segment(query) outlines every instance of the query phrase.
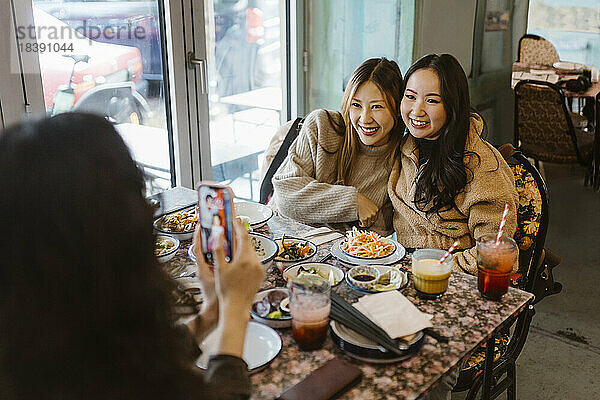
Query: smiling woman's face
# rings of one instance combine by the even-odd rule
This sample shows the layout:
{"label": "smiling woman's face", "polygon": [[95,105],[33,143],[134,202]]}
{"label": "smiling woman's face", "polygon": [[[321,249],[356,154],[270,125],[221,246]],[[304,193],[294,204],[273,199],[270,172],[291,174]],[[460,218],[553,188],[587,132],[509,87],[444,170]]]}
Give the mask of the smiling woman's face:
{"label": "smiling woman's face", "polygon": [[359,86],[351,100],[349,113],[351,122],[354,129],[357,133],[362,143],[366,145],[379,146],[388,142],[389,138],[389,134],[394,125],[394,119],[391,111],[384,99],[383,95],[376,85],[372,81],[367,81]]}
{"label": "smiling woman's face", "polygon": [[401,112],[402,118],[411,135],[417,138],[422,138],[432,140],[438,137],[442,128],[446,122],[446,111],[441,97],[440,82],[436,73],[430,69],[420,69],[413,73],[408,80],[401,104]]}

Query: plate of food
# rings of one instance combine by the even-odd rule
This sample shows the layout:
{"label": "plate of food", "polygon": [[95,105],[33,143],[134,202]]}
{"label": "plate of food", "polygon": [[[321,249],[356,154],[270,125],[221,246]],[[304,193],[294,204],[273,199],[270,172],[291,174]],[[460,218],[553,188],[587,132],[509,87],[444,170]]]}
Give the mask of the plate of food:
{"label": "plate of food", "polygon": [[336,266],[327,263],[311,262],[301,262],[287,267],[283,272],[283,276],[286,281],[302,275],[303,274],[307,274],[316,275],[330,282],[332,287],[338,285],[344,278],[344,274],[343,270]]}
{"label": "plate of food", "polygon": [[173,258],[180,246],[180,241],[176,238],[168,235],[158,234],[155,239],[155,255],[159,262],[165,262]]}
{"label": "plate of food", "polygon": [[262,227],[273,215],[273,210],[269,207],[259,203],[243,201],[235,201],[234,204],[235,214],[238,218],[248,221],[253,230]]}
{"label": "plate of food", "polygon": [[[249,372],[256,372],[267,366],[279,353],[282,347],[282,341],[278,333],[272,328],[258,322],[250,321],[247,326],[243,350],[242,358],[247,364]],[[218,330],[216,329],[205,338],[200,346],[202,353],[196,362],[197,366],[203,369],[207,368],[210,357],[216,353],[218,342]]]}
{"label": "plate of food", "polygon": [[289,290],[286,288],[272,288],[257,293],[250,311],[253,319],[254,319],[273,328],[279,328],[290,327],[292,318],[291,317],[288,305],[289,305]]}
{"label": "plate of food", "polygon": [[197,222],[196,208],[194,207],[186,209],[165,215],[155,220],[153,224],[155,230],[163,234],[173,236],[180,240],[185,240],[190,239],[193,237]]}
{"label": "plate of food", "polygon": [[393,254],[396,250],[396,245],[394,241],[383,237],[376,233],[377,232],[358,230],[355,226],[352,230],[347,232],[346,235],[345,240],[340,243],[340,248],[346,256],[360,260],[379,260],[387,257]]}
{"label": "plate of food", "polygon": [[[352,288],[358,291],[366,293],[376,293],[393,290],[399,290],[404,288],[408,285],[409,279],[407,273],[393,266],[373,265],[368,266],[358,266],[351,268],[346,275],[346,283]],[[364,267],[372,268],[377,273],[368,273],[371,271],[364,271]],[[372,274],[372,279],[367,280],[362,277],[371,277]]]}
{"label": "plate of food", "polygon": [[311,241],[304,239],[282,235],[282,238],[274,239],[278,245],[279,249],[278,255],[275,257],[275,261],[284,262],[299,262],[308,260],[316,254],[317,250],[317,246]]}
{"label": "plate of food", "polygon": [[[268,267],[272,262],[278,252],[278,246],[276,242],[272,239],[264,235],[253,232],[249,233],[250,240],[253,246],[258,257],[262,264]],[[195,243],[190,246],[188,250],[188,254],[189,258],[195,262],[196,258],[194,253]]]}
{"label": "plate of food", "polygon": [[341,248],[341,244],[347,239],[343,239],[334,243],[331,248],[331,254],[340,261],[349,265],[392,265],[397,263],[405,256],[406,252],[405,248],[401,244],[391,239],[387,239],[394,243],[395,247],[395,251],[391,254],[383,258],[369,259],[367,258],[361,259],[347,255]]}

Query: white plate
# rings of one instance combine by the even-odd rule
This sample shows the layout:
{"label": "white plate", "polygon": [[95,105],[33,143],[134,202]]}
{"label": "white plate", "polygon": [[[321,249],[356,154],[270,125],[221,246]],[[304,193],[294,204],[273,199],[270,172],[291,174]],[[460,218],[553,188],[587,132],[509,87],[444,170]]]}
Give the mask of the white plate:
{"label": "white plate", "polygon": [[345,274],[343,270],[336,266],[330,264],[314,262],[301,262],[303,263],[298,263],[284,269],[283,274],[284,279],[287,281],[297,276],[299,267],[302,266],[307,269],[313,267],[317,269],[326,276],[328,276],[330,270],[333,271],[333,275],[336,283],[330,286],[335,286],[339,284],[344,278]]}
{"label": "white plate", "polygon": [[234,202],[235,216],[245,216],[249,218],[251,227],[255,229],[262,227],[273,215],[273,211],[271,208],[259,203],[240,201]]}
{"label": "white plate", "polygon": [[396,251],[392,254],[388,256],[383,258],[373,259],[358,259],[350,257],[343,252],[340,245],[346,239],[342,239],[334,243],[331,248],[331,252],[334,257],[343,262],[347,264],[354,265],[390,265],[398,262],[405,256],[406,252],[405,248],[402,245],[395,241],[393,241],[396,245]]}
{"label": "white plate", "polygon": [[[252,241],[255,241],[260,244],[265,253],[261,255],[257,254],[259,259],[264,266],[270,266],[270,264],[273,260],[278,252],[278,246],[276,242],[272,239],[264,235],[253,232],[248,233]],[[188,249],[188,255],[191,260],[195,262],[196,258],[194,252],[195,243],[193,243]]]}
{"label": "white plate", "polygon": [[[249,321],[247,327],[242,357],[247,364],[249,371],[255,372],[267,366],[279,353],[282,347],[282,342],[280,337],[276,331],[266,325],[253,321]],[[196,365],[202,369],[206,369],[210,356],[216,354],[216,349],[218,337],[215,330],[205,338],[200,347],[203,353],[196,361]]]}
{"label": "white plate", "polygon": [[422,344],[423,333],[419,332],[412,338],[408,344],[409,348],[404,355],[393,356],[376,343],[335,321],[331,321],[330,325],[332,332],[332,339],[336,345],[340,345],[339,341],[335,336],[341,340],[344,344],[341,349],[350,356],[359,360],[371,363],[379,363],[384,364],[397,362],[410,357],[419,349]]}
{"label": "white plate", "polygon": [[570,62],[558,61],[553,64],[553,67],[558,69],[567,70],[576,70],[584,68],[584,66],[585,65],[572,62]]}
{"label": "white plate", "polygon": [[187,240],[192,238],[194,234],[194,230],[177,232],[167,231],[162,229],[162,222],[165,217],[171,215],[182,212],[189,212],[195,210],[195,206],[182,210],[164,215],[160,217],[153,222],[153,226],[155,230],[161,234],[172,236],[176,238],[181,241],[182,240]]}
{"label": "white plate", "polygon": [[[408,275],[406,272],[393,267],[388,266],[374,265],[370,265],[378,270],[379,270],[380,275],[384,274],[390,270],[394,269],[398,270],[401,275],[401,279],[399,283],[395,289],[389,289],[392,290],[400,290],[404,288],[408,285],[409,280]],[[356,286],[351,283],[348,277],[348,274],[346,274],[346,283],[353,289],[361,292],[374,294],[375,293],[379,293],[383,291],[380,291],[365,289]]]}

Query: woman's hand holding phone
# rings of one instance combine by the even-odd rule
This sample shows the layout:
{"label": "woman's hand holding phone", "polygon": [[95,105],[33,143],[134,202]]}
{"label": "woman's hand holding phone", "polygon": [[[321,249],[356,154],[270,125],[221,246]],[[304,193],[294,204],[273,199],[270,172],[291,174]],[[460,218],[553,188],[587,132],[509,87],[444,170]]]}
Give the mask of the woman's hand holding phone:
{"label": "woman's hand holding phone", "polygon": [[[201,321],[205,318],[218,318],[219,342],[219,353],[241,357],[249,312],[255,295],[265,277],[265,272],[256,254],[246,231],[238,221],[234,221],[234,254],[230,263],[226,261],[224,247],[224,237],[220,238],[214,251],[215,267],[213,272],[202,256],[199,246],[194,246],[198,268],[198,274],[206,307],[204,306],[194,332],[197,340],[202,338],[207,333],[198,332],[200,325],[207,326]],[[196,232],[195,243],[201,240],[200,233]]]}

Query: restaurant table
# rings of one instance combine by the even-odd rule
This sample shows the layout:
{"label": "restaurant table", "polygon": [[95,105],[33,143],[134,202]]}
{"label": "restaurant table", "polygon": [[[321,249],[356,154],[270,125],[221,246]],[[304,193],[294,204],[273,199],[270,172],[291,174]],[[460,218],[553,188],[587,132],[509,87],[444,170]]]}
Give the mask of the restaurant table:
{"label": "restaurant table", "polygon": [[[582,92],[573,92],[563,88],[566,97],[576,99],[590,99],[595,102],[594,113],[594,127],[595,125],[592,164],[593,163],[592,183],[595,190],[600,189],[600,81],[594,81],[588,89]],[[545,81],[557,84],[557,80],[573,79],[577,78],[577,74],[570,74],[562,70],[553,67],[519,62],[514,62],[512,68],[512,75],[511,86],[513,89],[517,82],[524,79],[529,79]],[[554,72],[551,74],[531,74],[532,70],[543,71]]]}
{"label": "restaurant table", "polygon": [[[406,360],[390,364],[373,364],[350,358],[328,338],[322,349],[314,351],[301,351],[294,341],[290,328],[277,330],[283,342],[281,353],[266,368],[252,375],[253,399],[273,399],[285,389],[301,381],[310,373],[334,357],[340,357],[358,366],[364,374],[359,383],[339,398],[346,399],[378,399],[383,398],[406,399],[416,399],[428,392],[450,369],[468,358],[472,351],[492,337],[494,333],[511,324],[526,309],[533,299],[532,294],[513,288],[499,302],[484,300],[478,292],[476,277],[459,272],[452,272],[448,290],[439,300],[422,300],[417,298],[412,283],[400,291],[421,311],[433,315],[434,330],[450,339],[447,344],[438,343],[434,338],[426,337],[424,345],[417,353]],[[283,233],[295,236],[301,236],[313,228],[284,217],[275,215],[258,232],[275,237]],[[285,286],[279,263],[273,263],[267,270],[262,289]],[[165,266],[169,271],[187,264],[192,272],[195,267],[186,254],[191,241],[184,241],[176,256]],[[348,300],[353,301],[364,294],[353,290],[343,281],[333,289]],[[318,260],[329,253],[333,241],[320,246],[314,260]],[[410,272],[410,257],[406,256],[399,264],[400,269]],[[334,259],[333,263],[346,270],[350,267]]]}

